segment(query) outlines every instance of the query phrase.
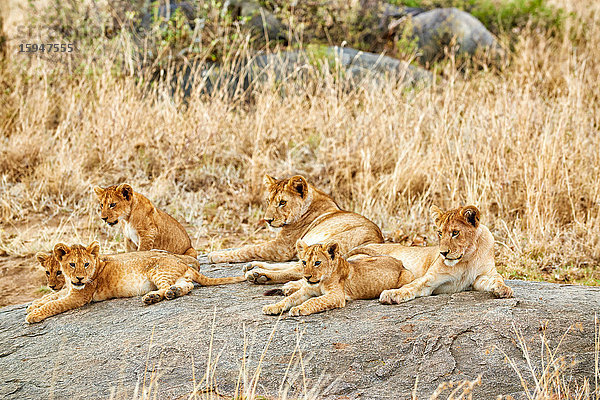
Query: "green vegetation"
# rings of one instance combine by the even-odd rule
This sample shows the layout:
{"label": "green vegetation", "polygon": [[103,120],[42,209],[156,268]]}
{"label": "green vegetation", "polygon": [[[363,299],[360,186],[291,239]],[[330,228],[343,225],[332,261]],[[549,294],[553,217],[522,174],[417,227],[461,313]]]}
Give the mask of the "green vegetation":
{"label": "green vegetation", "polygon": [[493,34],[504,34],[515,35],[530,22],[535,26],[556,32],[562,32],[564,25],[564,20],[567,16],[565,11],[550,4],[545,0],[389,0],[392,4],[429,9],[444,7],[454,7],[469,12],[483,23]]}

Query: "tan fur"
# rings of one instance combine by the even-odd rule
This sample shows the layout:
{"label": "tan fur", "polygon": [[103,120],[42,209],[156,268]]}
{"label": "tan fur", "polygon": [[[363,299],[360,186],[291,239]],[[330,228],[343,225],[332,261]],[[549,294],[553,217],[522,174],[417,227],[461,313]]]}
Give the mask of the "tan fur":
{"label": "tan fur", "polygon": [[372,244],[357,248],[348,253],[349,257],[356,254],[379,255],[388,255],[398,259],[415,275],[415,280],[399,289],[383,291],[379,299],[384,304],[400,303],[418,297],[441,293],[454,293],[466,290],[472,286],[473,290],[490,292],[499,297],[505,298],[514,296],[512,289],[505,284],[503,278],[496,270],[494,258],[494,238],[487,227],[479,223],[480,215],[479,210],[474,206],[461,207],[445,212],[434,206],[432,210],[432,215],[438,229],[439,245],[427,247],[409,247],[397,244]]}
{"label": "tan fur", "polygon": [[64,288],[65,283],[65,279],[60,268],[60,264],[54,256],[53,252],[48,253],[42,252],[38,252],[35,257],[45,272],[47,280],[47,286],[54,291],[47,294],[40,298],[35,300],[28,306],[27,311],[28,312],[50,300],[54,300],[66,293],[66,288]]}
{"label": "tan fur", "polygon": [[66,290],[61,291],[58,295],[28,310],[26,321],[30,323],[38,322],[57,314],[80,307],[93,301],[100,301],[112,298],[139,296],[144,295],[142,299],[145,304],[153,304],[165,298],[169,300],[189,293],[193,287],[193,281],[205,286],[233,283],[244,281],[245,277],[209,278],[196,271],[200,264],[195,258],[183,255],[176,255],[163,251],[134,252],[100,256],[98,243],[94,242],[87,248],[81,245],[68,246],[63,244],[57,244],[54,249],[54,255],[59,262],[66,280]]}
{"label": "tan fur", "polygon": [[[366,299],[376,298],[386,289],[397,288],[412,281],[414,277],[412,273],[403,267],[402,262],[390,256],[364,257],[348,261],[341,256],[338,243],[318,244],[307,246],[303,241],[298,241],[297,250],[303,267],[304,279],[298,290],[278,303],[262,307],[265,314],[276,315],[290,309],[290,316],[308,315],[336,308],[343,308],[347,300]],[[297,282],[290,282],[296,286]]]}
{"label": "tan fur", "polygon": [[264,182],[268,193],[265,219],[272,228],[282,228],[275,239],[261,244],[246,246],[233,250],[212,252],[208,256],[212,262],[221,263],[225,262],[274,261],[281,263],[273,264],[253,262],[246,267],[246,276],[249,281],[256,283],[280,283],[303,278],[302,269],[297,262],[287,262],[297,257],[295,244],[300,238],[309,245],[333,240],[338,243],[342,253],[362,244],[383,242],[381,231],[373,222],[358,214],[341,210],[332,198],[308,183],[304,177],[300,176],[279,180],[266,175]]}
{"label": "tan fur", "polygon": [[171,216],[154,206],[150,200],[135,191],[127,183],[116,186],[110,186],[106,188],[96,187],[94,189],[100,203],[100,210],[101,218],[111,226],[120,223],[123,227],[123,232],[125,239],[127,251],[146,251],[154,249],[165,250],[175,254],[184,254],[193,257],[197,257],[197,252],[192,246],[190,238],[184,227]]}

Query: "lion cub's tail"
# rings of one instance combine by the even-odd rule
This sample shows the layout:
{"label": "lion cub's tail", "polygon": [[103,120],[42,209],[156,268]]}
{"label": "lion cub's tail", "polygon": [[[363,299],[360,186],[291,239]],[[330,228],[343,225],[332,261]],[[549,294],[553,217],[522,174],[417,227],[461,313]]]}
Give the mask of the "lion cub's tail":
{"label": "lion cub's tail", "polygon": [[225,284],[238,283],[242,282],[246,280],[245,276],[232,277],[218,278],[211,278],[203,275],[194,269],[192,268],[188,268],[187,275],[195,282],[203,286],[209,286],[220,285]]}

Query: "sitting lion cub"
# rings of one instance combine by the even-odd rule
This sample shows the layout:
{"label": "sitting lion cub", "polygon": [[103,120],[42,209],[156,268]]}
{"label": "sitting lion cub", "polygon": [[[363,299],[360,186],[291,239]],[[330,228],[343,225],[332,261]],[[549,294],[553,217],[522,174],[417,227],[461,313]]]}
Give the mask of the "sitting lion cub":
{"label": "sitting lion cub", "polygon": [[263,307],[263,313],[273,315],[289,310],[291,316],[307,315],[345,306],[346,300],[367,299],[377,298],[384,289],[397,288],[413,280],[413,274],[405,268],[399,260],[388,256],[364,257],[348,261],[341,256],[338,243],[306,245],[302,240],[297,242],[297,251],[303,267],[304,280],[300,288],[292,294],[277,303]]}
{"label": "sitting lion cub", "polygon": [[196,250],[192,247],[190,238],[184,227],[171,216],[154,206],[150,200],[135,191],[127,184],[116,185],[105,188],[95,187],[94,190],[99,200],[101,218],[111,226],[122,222],[127,251],[145,251],[155,249],[164,250],[176,254],[184,254],[194,257],[198,256]]}
{"label": "sitting lion cub", "polygon": [[488,228],[480,222],[480,211],[474,206],[461,207],[445,212],[433,205],[432,216],[438,229],[439,245],[426,247],[414,246],[409,247],[398,244],[371,244],[353,249],[347,256],[358,254],[377,255],[389,255],[399,260],[417,277],[414,281],[398,289],[384,291],[380,297],[380,302],[385,304],[400,303],[419,297],[442,293],[454,293],[466,290],[472,285],[473,290],[491,292],[497,297],[507,298],[513,296],[513,290],[505,284],[503,278],[496,270],[494,258],[494,239]]}
{"label": "sitting lion cub", "polygon": [[57,299],[62,295],[66,293],[66,288],[63,288],[65,284],[65,279],[60,268],[60,264],[52,252],[49,253],[39,252],[35,255],[37,260],[45,271],[47,282],[47,286],[54,291],[47,294],[40,298],[33,301],[27,309],[27,312],[41,304],[42,304],[48,301]]}
{"label": "sitting lion cub", "polygon": [[182,255],[176,255],[163,251],[134,252],[99,256],[99,243],[95,242],[87,247],[80,245],[68,246],[64,244],[57,244],[54,249],[54,255],[59,262],[66,281],[66,290],[61,291],[56,299],[52,298],[28,308],[26,321],[30,323],[38,322],[57,314],[80,307],[92,301],[101,301],[106,299],[144,295],[142,299],[145,304],[152,304],[160,301],[164,298],[170,300],[188,293],[193,289],[193,281],[205,286],[242,282],[245,277],[209,278],[196,271],[190,264],[200,265],[195,258]]}

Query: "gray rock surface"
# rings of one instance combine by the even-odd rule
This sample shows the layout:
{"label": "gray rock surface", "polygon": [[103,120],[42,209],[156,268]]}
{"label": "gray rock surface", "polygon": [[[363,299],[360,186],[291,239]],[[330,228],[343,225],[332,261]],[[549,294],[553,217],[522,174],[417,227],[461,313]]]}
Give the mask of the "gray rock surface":
{"label": "gray rock surface", "polygon": [[[540,335],[546,335],[553,350],[563,334],[573,325],[560,346],[558,354],[575,363],[564,371],[564,379],[593,379],[594,361],[594,312],[600,311],[600,288],[513,281],[508,281],[515,291],[515,299],[496,299],[485,293],[470,292],[421,298],[399,306],[384,306],[373,300],[352,302],[345,308],[301,318],[264,316],[260,307],[278,299],[261,295],[265,287],[243,284],[194,289],[189,296],[144,307],[139,298],[109,300],[67,312],[35,325],[25,324],[25,305],[0,308],[0,399],[46,398],[133,398],[134,391],[150,387],[159,399],[185,398],[193,389],[194,376],[199,388],[215,387],[219,394],[233,395],[243,366],[248,386],[263,355],[257,393],[275,397],[286,391],[292,399],[306,387],[320,398],[378,399],[409,398],[418,376],[418,398],[427,398],[441,382],[474,379],[481,374],[481,386],[475,389],[474,398],[487,399],[510,393],[519,398],[524,394],[518,376],[506,361],[506,353],[531,385],[531,375],[513,331],[513,325],[523,335],[535,368],[540,369]],[[202,269],[209,276],[222,276],[240,273],[239,266],[229,267],[206,265]],[[208,366],[215,369],[208,386],[202,379]]]}
{"label": "gray rock surface", "polygon": [[425,12],[412,17],[413,33],[417,38],[422,62],[428,62],[444,57],[444,48],[450,45],[454,39],[458,47],[457,54],[466,54],[473,55],[479,49],[488,49],[500,54],[502,50],[495,38],[478,19],[466,12],[453,8],[441,8]]}

